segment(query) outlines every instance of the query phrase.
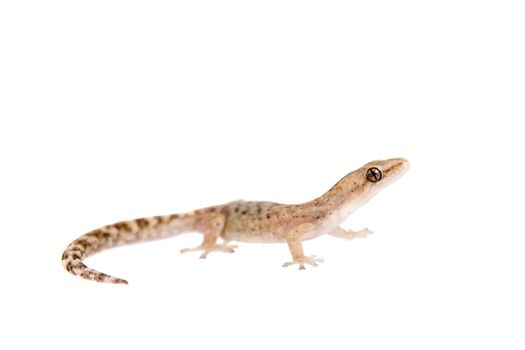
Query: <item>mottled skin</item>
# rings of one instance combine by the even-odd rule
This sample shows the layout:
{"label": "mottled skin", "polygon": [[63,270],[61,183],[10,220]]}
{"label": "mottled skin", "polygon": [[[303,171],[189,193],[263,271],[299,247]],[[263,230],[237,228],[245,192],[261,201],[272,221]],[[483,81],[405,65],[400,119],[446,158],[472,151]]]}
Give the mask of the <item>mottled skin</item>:
{"label": "mottled skin", "polygon": [[[322,260],[313,256],[305,256],[303,252],[302,241],[327,233],[341,238],[350,239],[367,236],[371,232],[366,229],[359,231],[344,230],[340,226],[350,213],[357,209],[383,188],[401,176],[408,168],[408,161],[401,158],[393,159],[372,161],[345,176],[323,195],[309,202],[293,205],[289,205],[267,202],[252,202],[238,201],[197,210],[186,214],[177,214],[123,221],[94,230],[78,238],[67,247],[62,256],[62,262],[68,271],[83,278],[103,282],[127,284],[127,281],[93,270],[84,265],[82,260],[99,251],[119,245],[141,241],[171,237],[181,233],[195,231],[201,232],[204,236],[202,244],[197,247],[182,249],[181,253],[192,251],[203,251],[201,258],[206,258],[210,252],[217,251],[232,253],[237,246],[229,245],[229,241],[252,242],[287,242],[293,259],[282,266],[297,264],[303,270],[305,264],[316,266]],[[220,237],[224,243],[217,242]]]}

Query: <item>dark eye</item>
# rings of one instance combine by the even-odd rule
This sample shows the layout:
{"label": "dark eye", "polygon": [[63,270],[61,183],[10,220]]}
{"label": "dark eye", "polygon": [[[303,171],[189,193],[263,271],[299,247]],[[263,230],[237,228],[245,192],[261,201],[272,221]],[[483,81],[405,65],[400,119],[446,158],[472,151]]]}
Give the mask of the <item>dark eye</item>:
{"label": "dark eye", "polygon": [[371,168],[366,171],[366,177],[368,181],[372,182],[376,182],[382,179],[382,173],[378,168],[374,167]]}

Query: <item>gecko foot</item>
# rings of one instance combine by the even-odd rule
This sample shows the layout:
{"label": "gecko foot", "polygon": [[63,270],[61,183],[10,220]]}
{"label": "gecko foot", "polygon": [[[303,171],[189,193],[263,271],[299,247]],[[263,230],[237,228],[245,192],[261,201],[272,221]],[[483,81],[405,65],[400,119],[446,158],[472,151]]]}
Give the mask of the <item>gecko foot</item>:
{"label": "gecko foot", "polygon": [[374,232],[368,229],[369,228],[364,228],[364,229],[357,231],[351,232],[353,233],[353,237],[358,238],[364,238],[373,233]]}
{"label": "gecko foot", "polygon": [[304,270],[305,268],[304,264],[307,264],[313,266],[318,266],[318,263],[320,263],[324,262],[324,260],[320,258],[318,258],[314,255],[310,256],[305,256],[297,258],[294,258],[294,260],[290,262],[285,262],[282,266],[282,267],[286,267],[297,264],[299,265],[299,270]]}
{"label": "gecko foot", "polygon": [[185,248],[180,250],[181,254],[188,253],[186,252],[205,251],[200,255],[200,259],[205,259],[210,252],[214,252],[215,251],[220,252],[233,253],[235,248],[237,248],[237,245],[219,244],[216,244],[212,245],[200,245],[196,247],[192,248]]}

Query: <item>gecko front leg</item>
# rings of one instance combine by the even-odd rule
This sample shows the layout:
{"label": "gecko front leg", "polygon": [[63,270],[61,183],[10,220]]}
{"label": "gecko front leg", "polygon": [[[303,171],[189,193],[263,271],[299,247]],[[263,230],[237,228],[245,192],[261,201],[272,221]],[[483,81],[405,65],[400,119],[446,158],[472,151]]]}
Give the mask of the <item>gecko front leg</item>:
{"label": "gecko front leg", "polygon": [[305,256],[303,250],[302,241],[296,237],[291,237],[287,239],[288,246],[293,259],[291,262],[286,262],[281,266],[286,267],[296,264],[298,264],[300,270],[304,270],[306,264],[313,266],[318,266],[318,263],[324,262],[322,258],[318,258],[314,255],[310,256]]}
{"label": "gecko front leg", "polygon": [[211,215],[209,214],[200,220],[197,225],[197,229],[202,232],[204,236],[203,241],[198,247],[181,249],[182,254],[195,251],[204,251],[200,256],[200,259],[205,259],[210,252],[218,251],[219,252],[233,253],[237,245],[230,245],[226,242],[222,244],[218,244],[217,241],[225,225],[225,216],[221,214],[215,214]]}
{"label": "gecko front leg", "polygon": [[340,227],[337,227],[337,228],[330,232],[329,234],[333,236],[349,240],[351,240],[355,238],[364,238],[373,233],[372,231],[366,228],[358,231],[348,230],[346,230]]}

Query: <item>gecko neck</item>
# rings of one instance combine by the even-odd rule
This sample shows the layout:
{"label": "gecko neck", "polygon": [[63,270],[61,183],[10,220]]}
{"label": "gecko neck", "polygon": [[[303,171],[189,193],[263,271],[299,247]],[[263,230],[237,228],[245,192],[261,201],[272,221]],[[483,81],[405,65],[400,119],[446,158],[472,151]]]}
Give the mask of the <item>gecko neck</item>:
{"label": "gecko neck", "polygon": [[320,216],[333,221],[337,224],[342,223],[346,218],[349,215],[367,201],[363,196],[364,188],[350,178],[343,178],[329,190],[321,196],[303,205],[305,210],[314,211]]}

